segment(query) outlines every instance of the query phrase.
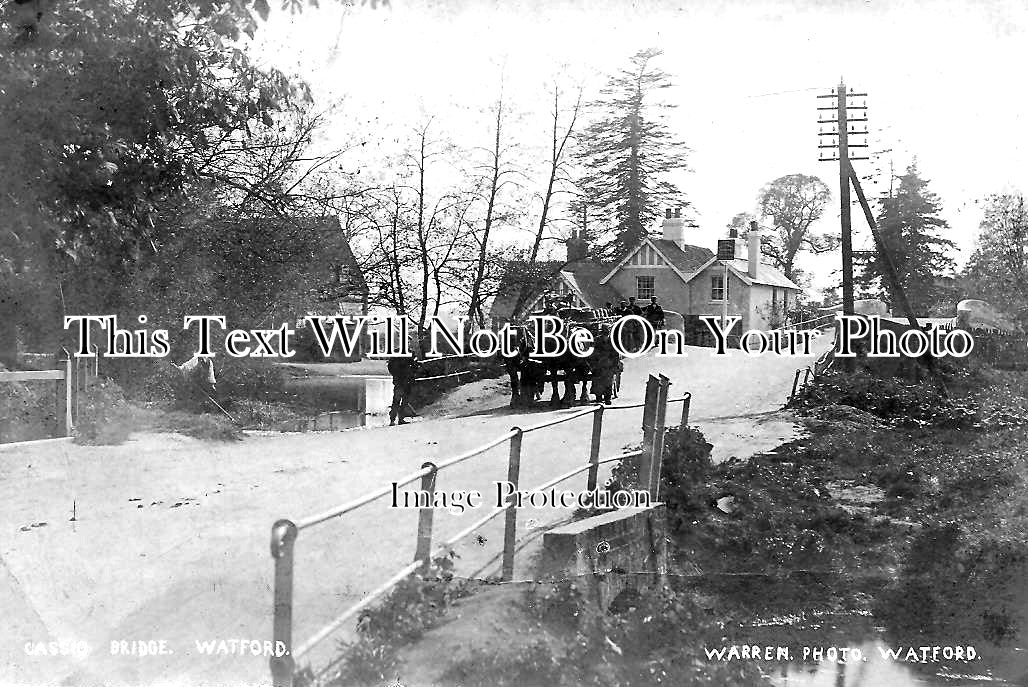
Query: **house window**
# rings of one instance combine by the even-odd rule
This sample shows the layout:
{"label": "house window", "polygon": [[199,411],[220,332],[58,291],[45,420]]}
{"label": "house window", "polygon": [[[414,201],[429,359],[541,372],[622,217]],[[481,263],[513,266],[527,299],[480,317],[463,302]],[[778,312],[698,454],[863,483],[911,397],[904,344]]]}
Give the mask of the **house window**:
{"label": "house window", "polygon": [[637,300],[647,300],[651,298],[655,295],[655,291],[654,276],[639,276],[637,279]]}
{"label": "house window", "polygon": [[711,275],[711,301],[722,301],[730,297],[729,289],[722,274]]}

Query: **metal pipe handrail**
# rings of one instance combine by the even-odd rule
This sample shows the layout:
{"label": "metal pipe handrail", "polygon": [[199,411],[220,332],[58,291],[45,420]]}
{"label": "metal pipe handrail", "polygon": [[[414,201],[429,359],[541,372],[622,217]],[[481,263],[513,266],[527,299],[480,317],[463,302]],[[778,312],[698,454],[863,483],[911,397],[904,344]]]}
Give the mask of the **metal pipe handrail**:
{"label": "metal pipe handrail", "polygon": [[[347,503],[299,521],[295,524],[298,530],[302,530],[342,515],[365,505],[391,492],[394,486],[390,484]],[[644,403],[609,406],[593,405],[555,419],[522,428],[520,433],[524,434],[575,419],[595,412],[601,407],[610,410],[629,409],[643,407]],[[514,436],[515,432],[511,430],[489,442],[441,463],[436,466],[437,471],[465,461],[501,444]],[[396,481],[396,487],[404,486],[428,474],[432,468],[424,468]],[[666,402],[682,402],[691,398],[691,394],[688,393],[680,397],[670,398]]]}
{"label": "metal pipe handrail", "polygon": [[[604,407],[608,410],[614,410],[627,409],[640,408],[646,405],[645,401],[640,403],[630,404],[622,404],[606,406]],[[687,393],[682,396],[670,398],[666,399],[668,403],[683,402],[691,399],[691,393]]]}
{"label": "metal pipe handrail", "polygon": [[438,471],[472,458],[505,442],[514,436],[516,432],[512,429],[491,441],[478,447],[438,464],[436,468]]}
{"label": "metal pipe handrail", "polygon": [[[332,634],[348,619],[380,597],[422,565],[419,559],[403,568],[349,609],[332,621],[300,646],[293,654],[297,659]],[[513,503],[497,508],[458,533],[436,548],[436,553],[443,553],[499,515],[512,508]],[[631,457],[641,455],[641,449],[623,453],[600,460],[595,463],[585,463],[558,477],[532,489],[534,491],[540,491],[555,485],[587,470],[594,466],[622,460]]]}
{"label": "metal pipe handrail", "polygon": [[[393,482],[388,485],[342,505],[296,522],[296,530],[302,530],[340,516],[352,511],[391,492],[393,488]],[[431,472],[431,468],[423,468],[395,482],[397,487],[406,485],[418,479]]]}
{"label": "metal pipe handrail", "polygon": [[527,433],[566,422],[591,413],[597,412],[597,408],[602,406],[596,404],[554,419],[526,427],[521,429],[522,433],[527,434]]}
{"label": "metal pipe handrail", "polygon": [[[299,521],[295,524],[298,530],[302,530],[340,516],[359,508],[391,492],[394,484],[390,481],[390,484],[347,503]],[[514,433],[508,432],[488,443],[478,447],[438,465],[435,470],[440,470],[476,456],[508,440]],[[395,481],[395,487],[404,486],[431,473],[434,468],[426,467]]]}
{"label": "metal pipe handrail", "polygon": [[458,376],[464,374],[471,374],[474,370],[464,370],[442,375],[438,375],[427,377],[416,377],[413,381],[417,382],[435,380],[453,377]]}
{"label": "metal pipe handrail", "polygon": [[291,653],[296,660],[309,651],[315,646],[339,629],[344,622],[361,610],[367,607],[395,585],[411,574],[422,565],[421,561],[414,561],[397,573],[371,592],[363,599],[339,616]]}
{"label": "metal pipe handrail", "polygon": [[[432,546],[433,502],[438,471],[470,459],[509,441],[508,481],[518,490],[523,438],[524,434],[589,415],[593,418],[588,462],[550,480],[534,490],[544,490],[588,470],[588,491],[596,491],[598,466],[631,457],[640,456],[640,474],[644,475],[652,498],[657,499],[662,458],[666,407],[668,402],[683,402],[681,424],[688,425],[691,393],[668,399],[669,379],[650,375],[644,403],[613,406],[595,404],[525,428],[516,427],[488,442],[438,464],[427,462],[417,471],[397,481],[344,504],[294,523],[289,520],[278,520],[272,527],[271,552],[275,567],[273,637],[289,648],[284,657],[272,657],[269,661],[275,687],[291,687],[297,659],[337,631],[347,620],[370,605],[415,570],[427,570],[438,551],[451,551],[454,545],[501,514],[505,514],[501,579],[512,580],[517,538],[517,503],[512,500],[481,517],[440,545]],[[294,546],[299,531],[351,512],[389,493],[395,486],[406,485],[420,479],[422,491],[429,495],[428,503],[420,508],[415,556],[413,561],[388,579],[294,650],[292,640]],[[643,447],[638,450],[624,452],[601,460],[599,455],[605,409],[626,409],[643,407]]]}
{"label": "metal pipe handrail", "polygon": [[798,327],[799,325],[812,323],[820,320],[829,319],[834,319],[837,313],[833,312],[820,316],[816,317],[812,319],[802,321],[788,324],[787,327]]}
{"label": "metal pipe handrail", "polygon": [[[545,489],[591,468],[595,465],[600,465],[620,460],[642,454],[640,449],[632,452],[627,452],[592,463],[586,463],[565,474],[554,481],[531,489],[537,491]],[[479,528],[511,507],[508,505],[495,508],[490,514],[482,518],[452,537],[439,547],[440,550],[448,549]]]}
{"label": "metal pipe handrail", "polygon": [[595,465],[603,464],[617,460],[642,455],[642,449],[626,452],[594,463],[587,463],[549,481],[530,490],[533,491],[542,491],[585,471],[591,468]]}

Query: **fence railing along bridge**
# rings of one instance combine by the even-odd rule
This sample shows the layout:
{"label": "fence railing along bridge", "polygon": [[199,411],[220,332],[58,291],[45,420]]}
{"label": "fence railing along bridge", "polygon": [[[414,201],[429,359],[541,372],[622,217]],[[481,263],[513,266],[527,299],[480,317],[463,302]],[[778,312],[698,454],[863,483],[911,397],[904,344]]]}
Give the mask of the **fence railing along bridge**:
{"label": "fence railing along bridge", "polygon": [[26,441],[6,441],[4,424],[5,418],[0,418],[0,447],[15,447],[19,445],[44,441],[67,440],[71,439],[76,420],[79,416],[84,394],[91,379],[98,377],[97,358],[72,357],[67,349],[62,349],[63,356],[54,356],[57,369],[34,370],[0,371],[0,384],[23,383],[55,383],[54,402],[54,425],[52,438],[34,439]]}
{"label": "fence railing along bridge", "polygon": [[[274,566],[273,640],[276,647],[284,647],[284,655],[271,657],[270,666],[274,687],[292,687],[298,663],[318,645],[338,631],[345,623],[384,595],[397,584],[420,570],[427,570],[434,558],[451,550],[460,542],[500,515],[505,515],[501,571],[501,579],[508,582],[513,578],[517,533],[517,509],[513,501],[496,508],[443,542],[434,542],[432,497],[427,500],[428,507],[419,508],[413,560],[311,636],[297,643],[293,636],[293,585],[296,560],[296,544],[300,533],[339,519],[380,499],[398,488],[418,482],[423,493],[434,495],[441,472],[503,445],[508,445],[509,456],[506,479],[518,491],[522,461],[522,441],[525,435],[588,416],[593,420],[587,461],[535,487],[531,491],[543,491],[583,473],[587,473],[587,491],[596,489],[600,466],[636,457],[640,459],[639,488],[647,490],[655,503],[658,499],[668,403],[682,403],[681,427],[688,424],[692,394],[669,397],[670,379],[651,375],[647,382],[644,402],[638,403],[588,406],[533,425],[517,426],[477,447],[437,463],[426,462],[417,470],[379,488],[333,508],[298,520],[280,519],[272,525],[270,550]],[[606,413],[642,408],[643,443],[640,449],[601,458],[599,450]]]}

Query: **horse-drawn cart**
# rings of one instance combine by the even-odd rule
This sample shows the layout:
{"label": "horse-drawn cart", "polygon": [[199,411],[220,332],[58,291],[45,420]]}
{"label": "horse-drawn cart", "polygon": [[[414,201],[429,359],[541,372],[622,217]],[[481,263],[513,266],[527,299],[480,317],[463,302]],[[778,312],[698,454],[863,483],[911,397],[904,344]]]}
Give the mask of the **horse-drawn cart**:
{"label": "horse-drawn cart", "polygon": [[[562,324],[560,335],[568,337],[576,330],[585,329],[593,334],[593,353],[585,357],[575,355],[569,351],[555,357],[539,357],[532,322],[523,322],[512,326],[517,330],[518,352],[516,356],[505,358],[505,364],[511,383],[512,396],[511,405],[515,407],[529,407],[535,404],[547,383],[551,384],[553,392],[549,401],[551,405],[572,405],[576,403],[590,403],[589,390],[598,402],[608,403],[615,397],[620,384],[621,363],[620,356],[610,342],[610,328],[619,318],[609,311],[577,308],[561,308],[556,314]],[[559,383],[565,384],[565,394],[560,395]]]}

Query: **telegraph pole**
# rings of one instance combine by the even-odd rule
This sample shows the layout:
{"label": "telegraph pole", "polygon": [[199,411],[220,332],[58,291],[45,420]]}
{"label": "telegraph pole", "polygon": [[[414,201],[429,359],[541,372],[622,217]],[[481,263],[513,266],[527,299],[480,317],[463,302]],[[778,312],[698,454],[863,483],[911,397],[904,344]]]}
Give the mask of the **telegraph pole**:
{"label": "telegraph pole", "polygon": [[838,87],[836,107],[837,111],[840,194],[841,229],[843,313],[849,315],[854,314],[853,271],[852,259],[851,204],[848,167],[849,163],[848,150],[848,120],[846,86],[841,80]]}
{"label": "telegraph pole", "polygon": [[[819,149],[835,149],[838,153],[837,157],[819,155],[819,161],[839,161],[842,269],[843,313],[849,315],[854,313],[853,263],[850,184],[850,160],[869,160],[866,156],[851,157],[850,148],[867,148],[867,143],[849,143],[850,135],[864,136],[868,133],[866,123],[863,130],[850,129],[850,123],[867,121],[865,105],[850,105],[849,98],[866,97],[866,93],[848,92],[845,84],[840,78],[840,84],[831,94],[819,95],[818,98],[831,98],[836,101],[831,106],[819,106],[819,124],[833,125],[835,130],[819,131],[819,136],[829,136],[828,143],[819,143]],[[850,116],[849,110],[859,111],[861,116]]]}

